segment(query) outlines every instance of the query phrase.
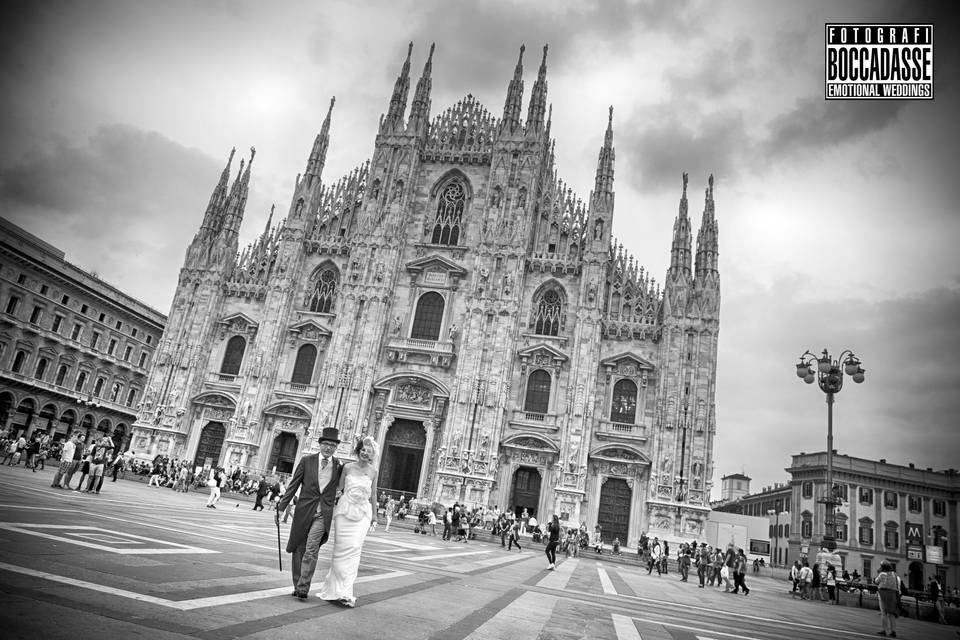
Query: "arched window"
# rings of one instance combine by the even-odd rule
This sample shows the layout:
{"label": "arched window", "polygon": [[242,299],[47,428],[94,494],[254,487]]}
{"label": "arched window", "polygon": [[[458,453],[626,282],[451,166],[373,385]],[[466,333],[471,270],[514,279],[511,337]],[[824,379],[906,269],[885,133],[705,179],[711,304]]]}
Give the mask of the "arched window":
{"label": "arched window", "polygon": [[15,355],[14,360],[12,366],[12,372],[16,373],[20,373],[26,360],[26,353],[23,351],[17,351]]}
{"label": "arched window", "polygon": [[332,268],[327,268],[320,273],[316,280],[315,287],[311,295],[309,305],[311,312],[328,313],[332,311],[335,298],[338,279],[336,270]]}
{"label": "arched window", "polygon": [[46,370],[48,364],[48,360],[44,358],[40,358],[37,363],[34,376],[37,379],[42,380]]}
{"label": "arched window", "polygon": [[101,397],[101,393],[105,382],[104,378],[98,378],[96,382],[94,390],[93,395],[97,397]]}
{"label": "arched window", "polygon": [[416,309],[410,338],[418,339],[435,340],[439,339],[444,310],[444,301],[441,295],[435,292],[429,292],[420,297]]}
{"label": "arched window", "polygon": [[65,380],[65,378],[68,372],[68,367],[65,365],[61,365],[58,370],[55,382],[56,386],[62,386]]}
{"label": "arched window", "polygon": [[132,406],[133,403],[136,397],[137,389],[132,388],[128,391],[126,402],[126,406]]}
{"label": "arched window", "polygon": [[75,392],[82,392],[86,381],[87,373],[82,371],[78,375],[75,385]]}
{"label": "arched window", "polygon": [[551,379],[549,374],[541,368],[532,372],[528,379],[524,406],[524,410],[528,412],[544,414],[548,412],[551,386]]}
{"label": "arched window", "polygon": [[315,346],[308,344],[304,344],[298,351],[290,383],[307,385],[311,384],[313,371],[317,355],[317,350]]}
{"label": "arched window", "polygon": [[435,244],[450,245],[457,245],[460,236],[462,217],[464,211],[466,196],[463,185],[457,180],[445,186],[438,198],[436,219],[431,242]]}
{"label": "arched window", "polygon": [[231,337],[227,344],[222,364],[220,373],[230,375],[238,375],[244,354],[246,343],[245,339],[241,335]]}
{"label": "arched window", "polygon": [[536,334],[540,335],[557,336],[565,323],[565,319],[563,311],[563,300],[557,289],[547,289],[535,303],[535,310],[532,325]]}
{"label": "arched window", "polygon": [[618,423],[631,424],[635,424],[636,410],[637,386],[633,381],[624,378],[617,381],[614,386],[611,406],[610,421]]}

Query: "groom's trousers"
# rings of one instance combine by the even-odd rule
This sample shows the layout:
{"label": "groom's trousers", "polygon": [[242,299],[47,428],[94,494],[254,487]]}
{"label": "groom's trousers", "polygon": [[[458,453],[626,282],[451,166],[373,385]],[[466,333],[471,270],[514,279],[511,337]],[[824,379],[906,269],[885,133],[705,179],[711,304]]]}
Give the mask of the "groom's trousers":
{"label": "groom's trousers", "polygon": [[314,573],[316,569],[318,555],[321,542],[326,531],[323,515],[319,511],[311,524],[306,540],[293,551],[292,558],[292,577],[296,590],[308,594]]}

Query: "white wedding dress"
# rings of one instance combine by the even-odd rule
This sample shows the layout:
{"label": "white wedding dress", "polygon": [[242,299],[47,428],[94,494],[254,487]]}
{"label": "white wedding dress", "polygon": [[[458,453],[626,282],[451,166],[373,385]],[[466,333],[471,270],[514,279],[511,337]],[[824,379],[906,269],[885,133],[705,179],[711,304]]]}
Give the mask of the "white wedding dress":
{"label": "white wedding dress", "polygon": [[352,606],[355,602],[353,587],[358,571],[363,543],[371,524],[372,512],[370,501],[372,479],[365,475],[357,473],[346,475],[344,487],[344,491],[334,511],[333,530],[333,547],[331,564],[318,597],[325,600],[340,600]]}

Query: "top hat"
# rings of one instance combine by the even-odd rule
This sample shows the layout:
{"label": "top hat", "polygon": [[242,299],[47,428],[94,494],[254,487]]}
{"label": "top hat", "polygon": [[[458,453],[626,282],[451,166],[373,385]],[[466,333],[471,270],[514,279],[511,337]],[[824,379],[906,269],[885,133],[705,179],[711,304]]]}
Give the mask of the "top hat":
{"label": "top hat", "polygon": [[327,441],[338,443],[340,443],[339,432],[337,428],[329,427],[324,427],[318,441],[320,442]]}

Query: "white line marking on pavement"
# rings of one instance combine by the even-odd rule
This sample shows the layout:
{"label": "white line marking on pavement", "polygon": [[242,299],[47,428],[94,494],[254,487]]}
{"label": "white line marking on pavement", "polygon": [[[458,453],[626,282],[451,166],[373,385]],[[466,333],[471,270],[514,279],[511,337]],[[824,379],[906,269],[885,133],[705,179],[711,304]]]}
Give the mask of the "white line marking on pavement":
{"label": "white line marking on pavement", "polygon": [[537,586],[561,590],[566,589],[567,584],[577,567],[579,562],[579,558],[572,558],[560,563],[556,569],[548,573],[549,574],[539,581]]}
{"label": "white line marking on pavement", "polygon": [[[246,602],[290,593],[291,586],[276,587],[263,590],[178,601],[147,595],[94,583],[0,562],[0,569],[100,592],[182,611]],[[355,583],[373,582],[406,576],[411,572],[394,571],[388,573],[359,577]]]}
{"label": "white line marking on pavement", "polygon": [[[469,570],[473,570],[495,566],[512,562],[516,557],[512,555],[506,555],[502,556],[498,556],[471,563],[469,566]],[[516,559],[521,560],[526,558],[521,557]]]}
{"label": "white line marking on pavement", "polygon": [[617,637],[618,640],[643,640],[632,619],[626,616],[618,614],[612,614],[612,617]]}
{"label": "white line marking on pavement", "polygon": [[491,553],[490,551],[473,551],[469,552],[465,552],[441,554],[437,554],[429,556],[416,556],[409,558],[416,561],[427,560],[442,559],[474,555],[485,555]]}
{"label": "white line marking on pavement", "polygon": [[[100,531],[108,535],[112,534],[119,535],[137,540],[144,540],[158,543],[155,539],[132,534],[111,532],[102,528],[89,526],[18,523],[0,523],[0,529],[6,530],[67,543],[122,555],[151,555],[219,553],[219,551],[199,548],[171,542],[161,542],[169,548],[154,548],[122,549],[68,537],[72,531]],[[34,530],[39,528],[50,529],[58,529],[62,531],[61,535],[54,535]]]}
{"label": "white line marking on pavement", "polygon": [[463,640],[483,640],[509,638],[538,638],[543,627],[550,618],[558,598],[533,592],[526,592],[471,633]]}
{"label": "white line marking on pavement", "polygon": [[389,538],[378,536],[367,536],[366,543],[374,542],[410,550],[423,550],[436,551],[444,548],[445,547],[427,544],[406,542]]}
{"label": "white line marking on pavement", "polygon": [[79,513],[88,516],[127,523],[132,525],[146,527],[190,535],[213,540],[247,546],[263,550],[272,551],[276,549],[275,545],[262,545],[232,538],[203,534],[196,530],[175,529],[168,525],[159,525],[141,521],[74,509],[66,509],[7,504],[0,504],[0,508],[7,507],[23,510],[49,511],[69,514],[71,517]]}
{"label": "white line marking on pavement", "polygon": [[597,569],[604,594],[609,595],[618,595],[616,590],[605,569],[604,569],[598,565]]}

